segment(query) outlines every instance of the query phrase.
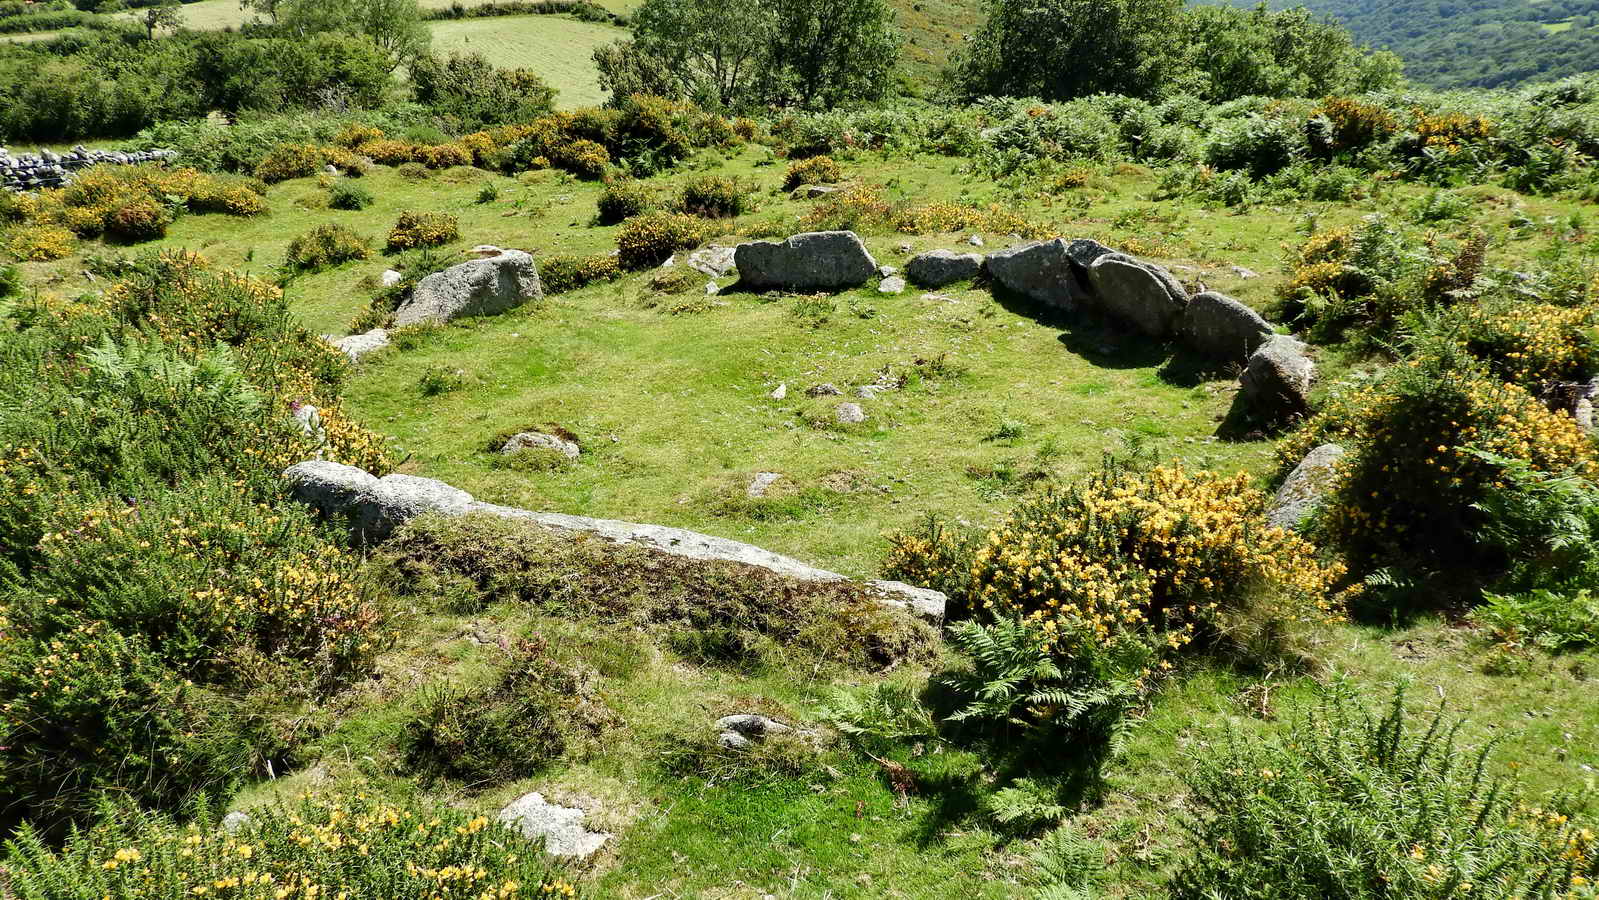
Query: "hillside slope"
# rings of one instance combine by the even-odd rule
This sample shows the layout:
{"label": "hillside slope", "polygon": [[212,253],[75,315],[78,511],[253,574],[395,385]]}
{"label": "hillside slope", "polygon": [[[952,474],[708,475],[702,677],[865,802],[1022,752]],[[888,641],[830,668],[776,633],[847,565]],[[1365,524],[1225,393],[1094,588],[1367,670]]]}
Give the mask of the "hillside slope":
{"label": "hillside slope", "polygon": [[[1415,82],[1441,88],[1511,86],[1525,82],[1547,80],[1599,69],[1599,0],[1331,0],[1271,0],[1272,9],[1302,6],[1345,23],[1360,41],[1397,52],[1405,59],[1407,76]],[[1233,0],[1236,6],[1254,6],[1252,0]]]}

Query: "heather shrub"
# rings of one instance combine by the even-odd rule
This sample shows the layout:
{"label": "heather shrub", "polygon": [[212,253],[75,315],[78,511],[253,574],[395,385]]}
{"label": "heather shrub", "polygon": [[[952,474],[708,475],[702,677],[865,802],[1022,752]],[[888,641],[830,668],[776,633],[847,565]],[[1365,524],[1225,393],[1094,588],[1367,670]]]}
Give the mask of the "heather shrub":
{"label": "heather shrub", "polygon": [[654,194],[650,187],[642,181],[631,178],[614,178],[607,183],[597,201],[597,218],[600,225],[613,225],[651,211],[654,206]]}
{"label": "heather shrub", "polygon": [[624,270],[639,270],[657,266],[677,251],[691,249],[703,240],[702,225],[694,217],[676,214],[652,213],[626,220],[620,228],[617,238],[619,252],[618,263]]}
{"label": "heather shrub", "polygon": [[165,236],[167,227],[173,219],[169,209],[150,200],[143,200],[115,209],[104,219],[105,234],[132,242],[158,239]]}
{"label": "heather shrub", "polygon": [[1171,895],[1180,900],[1220,897],[1277,900],[1307,898],[1466,895],[1504,900],[1529,897],[1580,898],[1599,873],[1599,847],[1592,830],[1559,799],[1534,801],[1511,779],[1489,775],[1492,746],[1471,747],[1460,744],[1460,722],[1448,720],[1443,709],[1419,720],[1406,712],[1401,689],[1381,712],[1367,711],[1347,689],[1334,687],[1282,736],[1264,741],[1229,732],[1227,740],[1199,758],[1187,778],[1197,812],[1187,824],[1193,845],[1171,881]]}
{"label": "heather shrub", "polygon": [[589,745],[614,718],[595,689],[593,671],[556,661],[546,641],[536,639],[520,641],[493,683],[480,689],[463,691],[448,685],[434,687],[425,695],[419,715],[406,724],[400,747],[409,767],[430,776],[440,776],[483,787],[533,775],[554,760]]}
{"label": "heather shrub", "polygon": [[401,214],[388,235],[386,249],[390,252],[441,246],[458,240],[460,236],[458,221],[455,216],[445,213],[405,211]]}
{"label": "heather shrub", "polygon": [[187,896],[253,890],[264,896],[314,894],[334,883],[353,897],[383,897],[407,900],[434,897],[462,900],[479,897],[490,885],[497,896],[575,897],[582,892],[555,873],[543,853],[529,852],[524,837],[508,827],[450,807],[418,800],[388,801],[373,797],[368,789],[330,795],[308,794],[280,805],[251,808],[246,828],[235,832],[221,826],[221,809],[201,802],[190,806],[183,818],[121,805],[104,807],[98,825],[74,833],[60,846],[45,840],[33,829],[24,827],[7,847],[3,860],[10,888],[19,897]]}
{"label": "heather shrub", "polygon": [[811,184],[832,184],[843,180],[844,175],[841,166],[828,156],[815,156],[792,163],[784,174],[783,188],[786,191],[791,191],[802,185]]}
{"label": "heather shrub", "polygon": [[317,271],[350,261],[370,258],[373,252],[370,241],[345,226],[337,224],[324,224],[294,238],[286,251],[285,266],[295,271]]}

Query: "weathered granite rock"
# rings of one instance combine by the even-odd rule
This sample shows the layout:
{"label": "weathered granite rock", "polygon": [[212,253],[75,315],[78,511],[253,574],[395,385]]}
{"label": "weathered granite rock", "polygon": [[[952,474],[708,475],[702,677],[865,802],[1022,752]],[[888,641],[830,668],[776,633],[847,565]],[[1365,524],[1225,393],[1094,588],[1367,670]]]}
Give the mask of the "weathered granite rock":
{"label": "weathered granite rock", "polygon": [[851,403],[840,403],[835,411],[836,420],[841,424],[857,424],[866,421],[867,416],[859,404]]}
{"label": "weathered granite rock", "polygon": [[899,276],[891,276],[882,279],[878,287],[879,293],[891,295],[897,295],[904,292],[906,288],[906,283],[905,279]]}
{"label": "weathered granite rock", "polygon": [[1307,354],[1303,343],[1287,335],[1273,335],[1263,342],[1249,359],[1247,367],[1240,381],[1240,398],[1257,418],[1271,425],[1278,425],[1307,414],[1309,407],[1309,393],[1315,377],[1315,366]]}
{"label": "weathered granite rock", "polygon": [[1245,362],[1273,331],[1269,323],[1247,306],[1220,293],[1208,291],[1194,296],[1184,310],[1178,329],[1179,340],[1186,346],[1211,358],[1227,361]]}
{"label": "weathered granite rock", "polygon": [[1324,444],[1310,451],[1289,475],[1277,492],[1268,514],[1268,521],[1273,527],[1294,529],[1319,509],[1336,484],[1336,466],[1345,453],[1343,446],[1335,444]]}
{"label": "weathered granite rock", "polygon": [[553,856],[587,858],[600,849],[612,836],[607,833],[590,831],[581,824],[588,813],[581,809],[548,803],[540,793],[534,792],[523,796],[505,807],[497,817],[497,821],[509,826],[531,840],[542,840],[545,852]]}
{"label": "weathered granite rock", "polygon": [[1069,310],[1078,308],[1085,300],[1066,252],[1066,241],[1056,240],[1033,243],[991,252],[986,259],[987,268],[994,281],[1009,290],[1047,306]]}
{"label": "weathered granite rock", "polygon": [[781,242],[761,241],[740,244],[735,251],[735,260],[742,285],[756,290],[836,290],[863,285],[876,274],[877,264],[857,234],[850,231],[799,233]]}
{"label": "weathered granite rock", "polygon": [[347,517],[358,539],[369,542],[383,541],[401,524],[425,512],[436,511],[451,515],[464,513],[472,502],[471,495],[437,480],[393,473],[380,479],[361,469],[325,460],[312,460],[297,464],[285,472],[292,495],[327,515]]}
{"label": "weathered granite rock", "polygon": [[1164,339],[1171,337],[1188,301],[1186,293],[1176,279],[1163,269],[1120,254],[1101,255],[1088,269],[1095,303],[1102,312],[1128,322],[1149,336]]}
{"label": "weathered granite rock", "polygon": [[581,448],[576,442],[556,435],[539,432],[521,432],[510,437],[501,449],[501,453],[510,454],[526,449],[540,449],[549,450],[575,460],[581,455]]}
{"label": "weathered granite rock", "polygon": [[939,288],[953,283],[976,278],[983,268],[984,259],[979,253],[957,253],[943,248],[918,255],[907,262],[905,274],[909,281],[925,288]]}
{"label": "weathered granite rock", "polygon": [[346,354],[352,362],[358,362],[362,357],[390,346],[389,332],[381,327],[364,333],[337,338],[327,337],[333,346]]}
{"label": "weathered granite rock", "polygon": [[686,261],[687,266],[712,278],[724,277],[735,268],[735,247],[712,246],[691,252]]}
{"label": "weathered granite rock", "polygon": [[514,250],[506,250],[495,256],[466,262],[427,276],[418,283],[410,296],[394,313],[394,325],[400,327],[427,323],[444,324],[461,317],[498,314],[542,296],[542,286],[531,254]]}

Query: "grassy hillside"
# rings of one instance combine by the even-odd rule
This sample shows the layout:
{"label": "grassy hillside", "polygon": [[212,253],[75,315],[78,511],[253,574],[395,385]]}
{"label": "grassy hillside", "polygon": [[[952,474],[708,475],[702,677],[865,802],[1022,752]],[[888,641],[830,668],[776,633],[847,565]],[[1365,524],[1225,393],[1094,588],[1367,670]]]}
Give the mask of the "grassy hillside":
{"label": "grassy hillside", "polygon": [[532,69],[558,90],[557,103],[560,108],[600,105],[607,97],[599,88],[598,73],[592,61],[592,52],[598,46],[627,38],[629,31],[609,25],[581,22],[564,16],[531,15],[432,22],[434,51],[442,53],[455,51],[480,53],[496,66]]}
{"label": "grassy hillside", "polygon": [[[405,472],[445,479],[495,503],[691,527],[756,543],[852,574],[876,574],[888,531],[909,526],[927,510],[978,523],[994,522],[1035,479],[1070,479],[1131,437],[1194,467],[1266,472],[1272,444],[1212,439],[1237,382],[1225,373],[1199,379],[1170,370],[1167,350],[1110,325],[1056,319],[976,285],[886,297],[870,287],[828,296],[726,294],[705,298],[698,278],[682,293],[664,293],[646,272],[424,334],[361,365],[346,392],[349,413],[393,438]],[[305,791],[363,790],[489,814],[528,789],[595,810],[588,824],[617,836],[594,861],[567,874],[594,897],[1035,897],[1048,862],[1044,845],[991,824],[982,746],[943,742],[858,753],[839,743],[793,757],[748,758],[698,749],[714,717],[752,709],[814,727],[838,689],[883,682],[916,686],[939,661],[910,658],[885,676],[836,666],[795,647],[764,646],[752,663],[730,664],[705,657],[677,631],[646,630],[490,595],[471,613],[440,605],[427,581],[373,677],[314,711],[317,735],[297,752],[302,764],[247,789],[233,804],[246,810]],[[1392,183],[1361,203],[1284,203],[1239,214],[1189,201],[1154,202],[1155,173],[1131,164],[1097,166],[1057,191],[1010,191],[941,157],[882,158],[861,154],[845,172],[913,202],[1001,202],[1059,232],[1138,250],[1264,310],[1288,273],[1282,259],[1306,213],[1330,227],[1379,211],[1405,217],[1428,199],[1427,187]],[[1471,720],[1465,739],[1501,738],[1494,771],[1516,771],[1536,794],[1583,783],[1599,763],[1599,709],[1590,701],[1594,654],[1531,658],[1512,674],[1484,669],[1480,644],[1454,624],[1428,618],[1395,628],[1340,624],[1316,647],[1330,677],[1377,699],[1403,681],[1418,715],[1444,699]],[[591,223],[600,186],[546,171],[511,178],[461,166],[414,180],[381,166],[360,182],[377,200],[363,211],[328,210],[326,179],[297,179],[271,188],[268,215],[237,221],[190,215],[145,249],[196,249],[224,267],[272,275],[290,239],[319,223],[337,222],[378,240],[402,209],[421,208],[459,216],[462,231],[447,253],[485,241],[549,255],[606,251],[617,231]],[[1199,666],[1141,711],[1103,797],[1068,820],[1104,860],[1105,897],[1156,897],[1182,853],[1192,760],[1235,734],[1269,737],[1318,702],[1320,679]],[[592,669],[594,694],[614,716],[601,744],[527,774],[481,786],[416,777],[399,746],[445,683],[460,691],[493,683],[519,637],[547,641],[562,664]],[[1480,187],[1458,193],[1474,223],[1503,234],[1512,220],[1547,223],[1493,247],[1496,264],[1531,260],[1584,206]],[[812,204],[787,197],[764,147],[701,156],[694,168],[742,178],[755,188],[756,210],[719,226],[722,241],[795,229]],[[291,307],[312,330],[342,333],[391,261],[380,257],[289,280]],[[502,467],[484,445],[494,433],[549,423],[574,431],[587,451],[577,464],[528,472]],[[904,388],[862,402],[871,417],[861,426],[832,424],[833,397],[807,398],[805,388],[826,381],[848,390],[886,371],[913,376]],[[24,265],[27,280],[52,296],[79,293],[87,257],[117,250],[91,242],[70,259]],[[902,265],[910,250],[966,246],[963,232],[866,235],[878,261]],[[785,475],[765,500],[747,499],[744,487],[761,470]],[[687,172],[650,182],[663,196],[694,175]],[[1335,381],[1350,364],[1328,351],[1321,363]],[[912,789],[896,789],[893,766],[915,773]],[[423,386],[442,377],[455,388],[431,395]],[[981,233],[991,249],[1013,238]]]}

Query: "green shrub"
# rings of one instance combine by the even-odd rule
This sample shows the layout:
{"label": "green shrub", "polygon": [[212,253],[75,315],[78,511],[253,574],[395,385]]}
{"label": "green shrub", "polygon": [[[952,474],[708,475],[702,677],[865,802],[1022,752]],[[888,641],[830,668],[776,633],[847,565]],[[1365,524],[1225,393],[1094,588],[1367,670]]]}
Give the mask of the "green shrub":
{"label": "green shrub", "polygon": [[355,211],[363,210],[372,204],[374,200],[372,193],[357,183],[341,179],[333,183],[329,190],[329,207],[336,210]]}
{"label": "green shrub", "polygon": [[[106,807],[98,825],[72,834],[62,846],[54,846],[26,825],[8,845],[3,860],[10,890],[20,897],[195,897],[204,893],[299,892],[336,885],[351,897],[419,898],[437,896],[466,897],[456,884],[467,883],[474,898],[488,886],[507,895],[569,897],[582,893],[553,872],[544,854],[530,852],[526,839],[513,829],[456,809],[415,799],[393,802],[376,799],[364,790],[327,795],[306,795],[291,803],[249,809],[247,825],[235,832],[221,826],[220,810],[199,804],[185,819],[124,806]],[[440,874],[471,873],[457,882]]]}
{"label": "green shrub", "polygon": [[684,213],[704,218],[732,218],[746,213],[749,205],[748,190],[735,178],[719,176],[700,176],[685,182],[678,197],[678,208]]}
{"label": "green shrub", "polygon": [[445,213],[403,211],[388,235],[386,247],[388,252],[402,251],[428,247],[438,247],[458,240],[460,236],[458,220],[455,216]]}
{"label": "green shrub", "polygon": [[427,692],[419,716],[407,723],[400,748],[411,768],[430,776],[448,777],[478,788],[534,775],[556,759],[590,744],[614,718],[595,689],[593,672],[556,662],[547,643],[541,640],[521,640],[511,658],[492,686],[463,692],[445,684]]}
{"label": "green shrub", "polygon": [[650,187],[641,181],[631,178],[615,178],[608,182],[597,200],[597,219],[600,225],[613,225],[648,212],[654,207],[654,195]]}
{"label": "green shrub", "polygon": [[423,372],[418,382],[418,390],[422,397],[433,397],[461,389],[464,385],[464,375],[462,371],[445,366],[431,366]]}
{"label": "green shrub", "polygon": [[15,265],[5,264],[0,264],[0,299],[22,294],[23,282],[21,271]]}
{"label": "green shrub", "polygon": [[1456,743],[1460,725],[1446,720],[1442,709],[1427,721],[1414,723],[1404,710],[1404,693],[1399,691],[1381,716],[1364,710],[1344,689],[1334,689],[1284,736],[1267,742],[1230,733],[1225,743],[1198,759],[1188,779],[1197,815],[1189,824],[1194,846],[1171,882],[1171,895],[1178,900],[1225,897],[1247,900],[1308,900],[1327,897],[1580,897],[1599,874],[1599,848],[1591,829],[1569,816],[1558,798],[1531,808],[1514,783],[1488,774],[1491,746],[1464,749]]}
{"label": "green shrub", "polygon": [[324,224],[294,238],[286,251],[285,266],[296,271],[317,271],[350,261],[370,258],[374,254],[369,240],[346,226],[335,224]]}
{"label": "green shrub", "polygon": [[396,168],[396,172],[400,177],[409,181],[421,181],[430,177],[429,168],[422,163],[409,161],[400,163]]}
{"label": "green shrub", "polygon": [[598,254],[587,256],[563,256],[541,257],[539,263],[539,274],[545,293],[556,294],[578,289],[592,283],[617,280],[622,273],[617,256],[610,254]]}
{"label": "green shrub", "polygon": [[790,191],[807,184],[831,184],[841,181],[844,176],[841,166],[829,156],[815,156],[792,163],[784,175],[783,190]]}
{"label": "green shrub", "polygon": [[1258,178],[1273,174],[1287,167],[1305,153],[1303,132],[1287,118],[1252,115],[1224,122],[1214,129],[1204,149],[1205,162],[1216,168],[1226,170],[1243,170]]}
{"label": "green shrub", "polygon": [[703,241],[703,227],[695,217],[677,214],[651,213],[626,220],[617,234],[620,267],[627,270],[639,270],[658,266],[677,251],[691,249]]}
{"label": "green shrub", "polygon": [[285,143],[277,146],[255,165],[253,175],[270,184],[297,178],[309,177],[318,173],[326,162],[325,152],[317,145],[299,143]]}

